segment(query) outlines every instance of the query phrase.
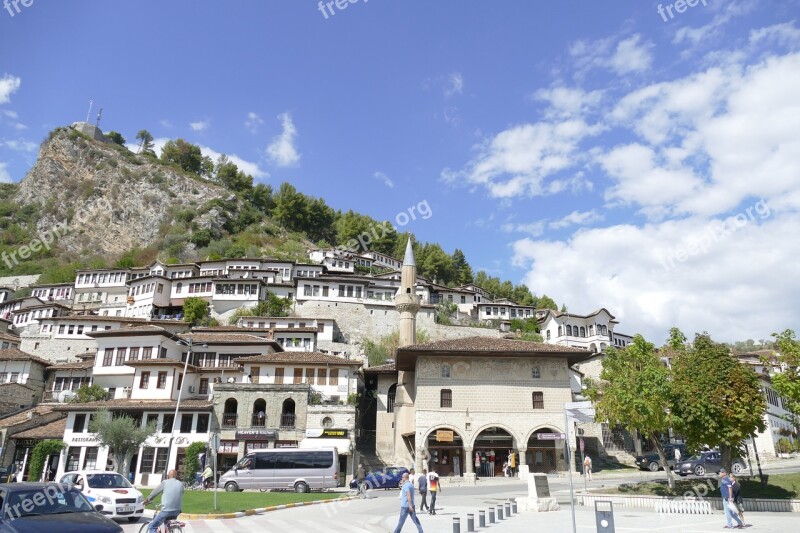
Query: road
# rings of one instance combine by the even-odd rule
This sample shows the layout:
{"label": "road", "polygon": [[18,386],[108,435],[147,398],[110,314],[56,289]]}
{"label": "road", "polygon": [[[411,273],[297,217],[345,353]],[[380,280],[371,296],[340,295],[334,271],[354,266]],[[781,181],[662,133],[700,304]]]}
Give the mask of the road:
{"label": "road", "polygon": [[[241,533],[259,530],[274,533],[330,532],[335,533],[371,533],[392,531],[397,522],[399,490],[371,490],[367,500],[355,500],[281,510],[267,513],[263,515],[227,520],[194,520],[187,523],[186,533]],[[454,487],[444,487],[437,501],[437,516],[419,515],[426,532],[452,532],[452,517],[457,516],[465,517],[467,513],[476,513],[476,522],[478,509],[484,509],[505,502],[509,498],[527,496],[527,485],[519,480],[494,479],[474,486]],[[592,489],[665,478],[665,474],[661,472],[623,470],[597,473],[587,485]],[[569,495],[569,481],[567,477],[549,476],[550,491],[562,504],[562,508],[568,509]],[[765,473],[776,473],[800,471],[800,460],[791,463],[767,465],[763,469]],[[514,517],[501,528],[495,526],[494,531],[512,530],[523,523],[524,517]],[[583,489],[584,478],[576,474],[572,480],[576,491]],[[121,524],[126,532],[137,532],[141,524]],[[411,524],[407,523],[403,531],[416,531]],[[467,531],[464,524],[461,531]]]}

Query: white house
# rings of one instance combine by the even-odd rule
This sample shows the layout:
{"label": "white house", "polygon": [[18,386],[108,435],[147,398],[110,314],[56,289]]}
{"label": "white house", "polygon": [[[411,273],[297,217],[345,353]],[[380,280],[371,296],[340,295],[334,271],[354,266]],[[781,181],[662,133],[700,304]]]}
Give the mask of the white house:
{"label": "white house", "polygon": [[618,323],[613,316],[603,307],[591,313],[584,315],[549,310],[540,321],[540,330],[545,342],[559,345],[585,349],[595,352],[602,352],[612,344],[613,328]]}

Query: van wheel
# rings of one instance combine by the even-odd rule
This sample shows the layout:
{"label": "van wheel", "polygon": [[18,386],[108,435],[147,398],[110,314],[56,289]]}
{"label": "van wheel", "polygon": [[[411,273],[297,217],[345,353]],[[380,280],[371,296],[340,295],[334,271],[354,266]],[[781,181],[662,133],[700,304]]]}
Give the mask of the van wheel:
{"label": "van wheel", "polygon": [[309,492],[309,488],[307,484],[304,482],[298,482],[294,485],[294,489],[296,493],[305,493]]}
{"label": "van wheel", "polygon": [[238,485],[234,482],[230,482],[225,485],[225,491],[228,492],[237,492],[240,490],[239,489]]}
{"label": "van wheel", "polygon": [[660,468],[660,464],[654,461],[649,464],[649,470],[652,472],[658,472]]}

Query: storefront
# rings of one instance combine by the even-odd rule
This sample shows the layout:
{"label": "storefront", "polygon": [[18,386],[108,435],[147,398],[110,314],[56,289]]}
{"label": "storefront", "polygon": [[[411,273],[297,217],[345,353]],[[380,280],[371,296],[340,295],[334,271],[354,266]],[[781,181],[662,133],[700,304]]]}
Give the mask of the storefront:
{"label": "storefront", "polygon": [[530,472],[545,473],[551,473],[558,471],[559,455],[563,463],[563,451],[564,441],[561,433],[555,432],[549,428],[544,428],[534,432],[528,440],[526,454],[526,463]]}
{"label": "storefront", "polygon": [[471,458],[474,462],[476,476],[479,478],[484,477],[490,477],[503,476],[503,466],[506,462],[510,462],[510,457],[513,452],[514,443],[513,438],[509,433],[501,428],[496,427],[492,427],[483,431],[477,436],[473,449],[473,457]]}
{"label": "storefront", "polygon": [[274,447],[277,437],[277,430],[271,429],[240,429],[236,431],[235,436],[237,440],[243,444],[243,453],[246,454],[257,450]]}
{"label": "storefront", "polygon": [[436,429],[428,437],[427,441],[428,465],[429,470],[434,469],[440,477],[454,476],[459,477],[465,473],[463,442],[461,436],[451,429]]}

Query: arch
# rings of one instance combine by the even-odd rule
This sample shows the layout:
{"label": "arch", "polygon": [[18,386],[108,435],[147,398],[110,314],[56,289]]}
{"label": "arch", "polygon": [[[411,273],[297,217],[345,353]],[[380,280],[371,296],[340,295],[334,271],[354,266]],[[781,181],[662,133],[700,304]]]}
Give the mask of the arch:
{"label": "arch", "polygon": [[387,398],[386,413],[394,413],[394,405],[396,396],[397,382],[389,387],[387,394]]}
{"label": "arch", "polygon": [[559,429],[548,425],[542,425],[533,429],[527,436],[525,447],[525,462],[528,466],[530,472],[543,473],[550,473],[558,471],[564,465],[563,454],[564,440],[547,440],[535,438],[537,433],[563,433]]}
{"label": "arch", "polygon": [[[464,447],[465,440],[458,429],[448,424],[438,424],[428,430],[421,442],[424,455],[423,463],[429,470],[434,468],[440,476],[463,475],[467,470],[467,454]],[[446,440],[438,441],[436,431],[445,430],[454,432],[452,441]]]}
{"label": "arch", "polygon": [[518,450],[519,437],[509,428],[497,423],[489,423],[476,432],[472,442],[472,448],[474,452],[475,468],[477,477],[495,477],[504,475],[503,469],[505,465],[511,463],[511,455]]}
{"label": "arch", "polygon": [[584,326],[580,326],[579,331],[580,335],[579,336],[583,338],[587,337],[586,336],[586,329]]}
{"label": "arch", "polygon": [[295,411],[295,404],[294,399],[288,398],[283,401],[282,405],[281,414],[281,422],[280,427],[284,429],[294,429],[296,420]]}
{"label": "arch", "polygon": [[540,424],[532,429],[526,434],[525,438],[525,442],[528,442],[535,433],[539,432],[543,432],[564,433],[563,429],[553,425],[549,424]]}
{"label": "arch", "polygon": [[469,445],[474,448],[475,443],[480,435],[487,430],[495,427],[501,429],[502,429],[512,436],[514,444],[518,444],[520,442],[519,435],[514,432],[510,427],[502,423],[492,422],[491,423],[487,423],[476,429],[473,433],[473,437]]}
{"label": "arch", "polygon": [[251,427],[266,427],[266,402],[263,398],[259,398],[254,401],[253,406],[252,416],[251,423]]}
{"label": "arch", "polygon": [[601,343],[600,344],[600,351],[605,351],[607,344],[603,342]]}
{"label": "arch", "polygon": [[572,336],[572,326],[570,325],[566,325],[566,335],[568,336]]}
{"label": "arch", "polygon": [[224,405],[223,412],[222,427],[236,427],[236,423],[238,414],[238,401],[232,397],[225,400]]}
{"label": "arch", "polygon": [[596,353],[598,353],[597,345],[595,343],[591,343],[589,347],[591,352]]}

